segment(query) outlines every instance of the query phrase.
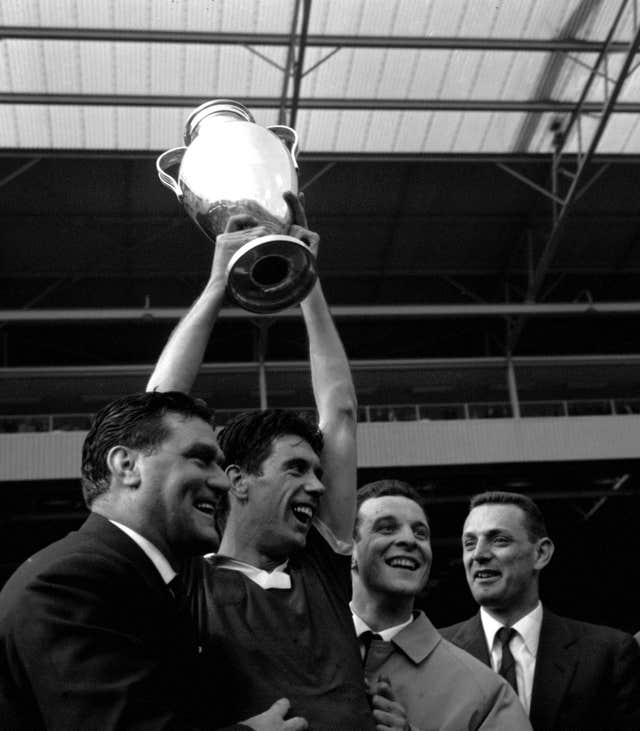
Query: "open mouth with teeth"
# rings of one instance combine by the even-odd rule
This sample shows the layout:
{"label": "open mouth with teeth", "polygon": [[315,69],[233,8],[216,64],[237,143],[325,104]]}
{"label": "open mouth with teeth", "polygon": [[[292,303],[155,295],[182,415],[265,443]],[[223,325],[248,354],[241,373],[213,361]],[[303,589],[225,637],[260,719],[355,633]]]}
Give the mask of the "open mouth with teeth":
{"label": "open mouth with teeth", "polygon": [[412,558],[408,557],[395,557],[387,560],[386,563],[393,568],[397,568],[411,571],[415,571],[419,569],[420,565],[418,561]]}
{"label": "open mouth with teeth", "polygon": [[488,581],[496,579],[500,577],[500,573],[498,571],[486,569],[475,571],[473,576],[474,580],[481,581]]}
{"label": "open mouth with teeth", "polygon": [[312,520],[314,512],[310,506],[306,505],[293,505],[292,510],[293,514],[298,521],[304,525],[309,525]]}

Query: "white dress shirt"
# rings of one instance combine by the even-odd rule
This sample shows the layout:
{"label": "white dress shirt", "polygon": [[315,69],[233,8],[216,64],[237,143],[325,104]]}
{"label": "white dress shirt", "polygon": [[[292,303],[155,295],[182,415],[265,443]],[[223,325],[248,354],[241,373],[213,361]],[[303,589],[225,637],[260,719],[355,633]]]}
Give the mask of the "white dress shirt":
{"label": "white dress shirt", "polygon": [[118,522],[110,519],[110,522],[121,530],[131,538],[144,552],[152,562],[160,574],[166,585],[176,576],[176,572],[172,568],[167,559],[153,543],[129,527]]}
{"label": "white dress shirt", "polygon": [[[512,626],[517,633],[512,639],[509,646],[515,661],[516,676],[518,687],[518,695],[528,715],[529,714],[531,701],[532,690],[543,612],[542,606],[539,601],[535,608]],[[491,616],[485,609],[481,607],[480,612],[481,621],[490,653],[492,667],[497,673],[500,667],[502,658],[502,647],[496,636],[498,631],[503,625]]]}

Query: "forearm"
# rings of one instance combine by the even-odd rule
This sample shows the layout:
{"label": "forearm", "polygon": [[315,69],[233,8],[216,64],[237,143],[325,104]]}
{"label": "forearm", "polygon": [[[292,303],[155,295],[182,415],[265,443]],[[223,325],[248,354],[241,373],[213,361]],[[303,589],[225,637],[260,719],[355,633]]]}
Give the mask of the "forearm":
{"label": "forearm", "polygon": [[201,366],[208,341],[223,303],[225,290],[224,282],[212,277],[199,297],[174,330],[160,356],[145,390],[174,391],[189,392],[193,386]]}
{"label": "forearm", "polygon": [[320,502],[318,517],[332,532],[337,539],[348,542],[351,538],[355,511],[355,501],[357,482],[357,445],[356,441],[357,409],[356,395],[346,354],[328,309],[320,284],[319,282],[301,305],[309,337],[310,362],[314,394],[324,441],[322,454],[323,480],[326,490]]}
{"label": "forearm", "polygon": [[312,291],[302,303],[301,307],[307,330],[309,342],[309,353],[313,391],[321,427],[338,422],[346,423],[355,428],[357,417],[357,401],[349,364],[345,351],[330,313],[319,280]]}

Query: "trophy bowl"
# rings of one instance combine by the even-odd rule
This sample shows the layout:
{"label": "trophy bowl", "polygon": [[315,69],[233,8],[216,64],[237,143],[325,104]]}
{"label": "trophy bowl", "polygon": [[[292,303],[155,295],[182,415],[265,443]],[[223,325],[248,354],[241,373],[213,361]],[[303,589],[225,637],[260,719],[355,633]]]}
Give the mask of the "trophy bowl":
{"label": "trophy bowl", "polygon": [[[175,193],[188,214],[212,242],[224,231],[231,216],[248,213],[260,224],[267,224],[275,233],[253,239],[235,252],[227,267],[227,291],[242,308],[258,314],[271,314],[296,304],[308,294],[317,279],[316,261],[309,247],[302,241],[287,234],[292,221],[291,212],[283,196],[286,191],[298,192],[297,167],[297,134],[292,128],[280,125],[265,127],[258,125],[249,111],[240,103],[230,100],[212,100],[203,104],[192,112],[187,121],[184,136],[185,146],[168,150],[158,157],[156,166],[161,182]],[[177,180],[168,171],[179,167]]]}

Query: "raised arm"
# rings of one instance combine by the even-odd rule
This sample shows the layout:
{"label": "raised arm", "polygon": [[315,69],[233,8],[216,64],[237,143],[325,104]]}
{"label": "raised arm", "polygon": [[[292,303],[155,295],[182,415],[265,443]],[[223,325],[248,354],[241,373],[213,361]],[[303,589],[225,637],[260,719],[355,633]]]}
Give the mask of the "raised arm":
{"label": "raised arm", "polygon": [[[356,436],[357,416],[357,400],[348,360],[318,281],[301,306],[309,341],[310,362],[313,390],[319,417],[319,424],[324,436],[322,463],[326,492],[321,501],[318,516],[321,521],[331,529],[336,538],[345,541],[351,540],[355,515],[357,452]],[[300,202],[292,196],[286,196],[294,214],[296,225],[292,226],[290,234],[307,241],[316,254],[319,239],[318,235],[308,231],[306,219]]]}
{"label": "raised arm", "polygon": [[230,218],[225,233],[217,237],[210,277],[203,291],[187,313],[175,328],[161,354],[145,390],[174,391],[189,392],[193,386],[201,366],[207,344],[223,303],[227,281],[226,272],[227,264],[234,253],[244,244],[260,236],[275,233],[267,224],[258,226],[255,219],[248,215],[238,215]]}

